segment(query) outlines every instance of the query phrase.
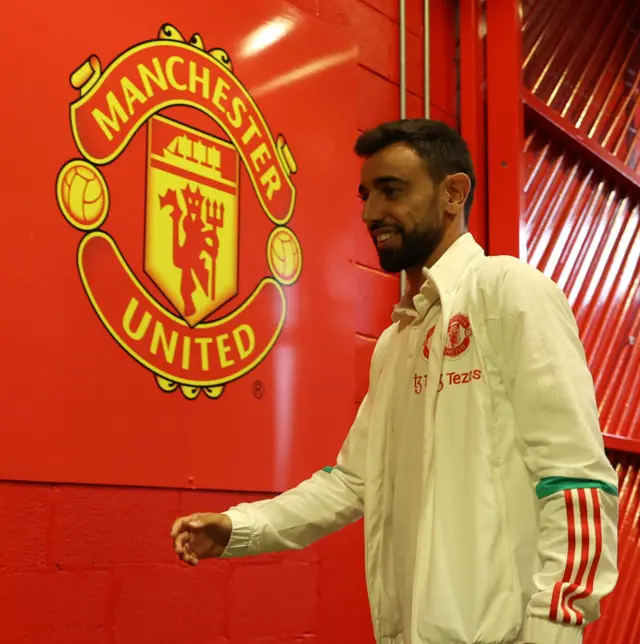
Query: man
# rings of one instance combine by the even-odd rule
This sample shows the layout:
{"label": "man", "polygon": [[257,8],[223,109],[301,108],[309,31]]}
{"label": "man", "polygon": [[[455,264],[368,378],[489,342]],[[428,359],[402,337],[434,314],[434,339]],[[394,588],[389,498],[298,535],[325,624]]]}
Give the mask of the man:
{"label": "man", "polygon": [[476,180],[465,142],[443,123],[418,119],[384,124],[360,136],[354,150],[364,159],[359,190],[366,222],[385,272],[406,271],[407,288],[393,314],[393,323],[380,337],[372,359],[369,390],[333,469],[328,468],[275,499],[238,506],[223,514],[201,514],[177,520],[171,532],[177,554],[192,565],[203,557],[240,556],[304,547],[365,515],[368,590],[377,642],[384,644],[580,644],[584,626],[599,616],[599,600],[614,588],[617,578],[617,478],[604,453],[593,386],[572,312],[560,289],[542,274],[512,257],[487,258],[466,229]]}

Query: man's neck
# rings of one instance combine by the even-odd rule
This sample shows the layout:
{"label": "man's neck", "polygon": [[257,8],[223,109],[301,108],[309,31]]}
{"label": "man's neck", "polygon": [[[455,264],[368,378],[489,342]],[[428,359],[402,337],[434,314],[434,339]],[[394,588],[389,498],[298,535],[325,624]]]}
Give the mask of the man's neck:
{"label": "man's neck", "polygon": [[417,294],[420,290],[424,282],[423,268],[432,268],[444,255],[451,246],[463,235],[468,231],[464,229],[457,229],[452,226],[447,229],[443,238],[434,251],[423,265],[409,268],[405,271],[407,279],[407,283],[405,293],[411,297]]}

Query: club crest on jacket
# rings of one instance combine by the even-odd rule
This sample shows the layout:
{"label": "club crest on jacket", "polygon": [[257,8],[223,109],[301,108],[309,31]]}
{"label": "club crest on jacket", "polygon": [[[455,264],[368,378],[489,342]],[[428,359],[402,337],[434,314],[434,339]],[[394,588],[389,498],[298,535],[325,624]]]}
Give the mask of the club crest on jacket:
{"label": "club crest on jacket", "polygon": [[[448,326],[446,340],[444,350],[444,355],[449,358],[454,359],[460,358],[468,349],[471,343],[471,339],[473,334],[469,319],[463,314],[456,314],[451,319]],[[422,357],[428,362],[430,355],[432,338],[437,326],[433,325],[427,331],[422,347]]]}

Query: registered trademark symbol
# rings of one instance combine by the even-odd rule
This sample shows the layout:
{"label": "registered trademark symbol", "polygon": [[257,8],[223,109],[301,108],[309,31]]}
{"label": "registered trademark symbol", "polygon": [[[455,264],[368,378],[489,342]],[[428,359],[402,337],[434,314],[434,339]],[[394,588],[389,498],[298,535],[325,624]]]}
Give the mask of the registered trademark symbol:
{"label": "registered trademark symbol", "polygon": [[259,380],[256,380],[253,385],[253,394],[255,398],[259,399],[263,398],[263,397],[265,393],[265,388],[263,382]]}

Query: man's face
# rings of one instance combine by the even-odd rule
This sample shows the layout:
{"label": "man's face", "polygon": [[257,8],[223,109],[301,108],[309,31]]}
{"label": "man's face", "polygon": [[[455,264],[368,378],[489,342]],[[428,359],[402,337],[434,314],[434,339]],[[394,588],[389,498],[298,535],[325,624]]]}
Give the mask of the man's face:
{"label": "man's face", "polygon": [[443,217],[438,205],[438,192],[423,161],[414,150],[404,143],[396,143],[367,158],[362,167],[359,193],[364,202],[362,218],[369,230],[377,250],[382,269],[391,274],[415,267],[422,266],[433,253],[443,237]]}

